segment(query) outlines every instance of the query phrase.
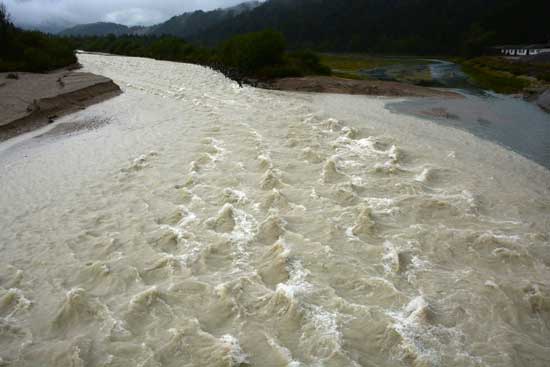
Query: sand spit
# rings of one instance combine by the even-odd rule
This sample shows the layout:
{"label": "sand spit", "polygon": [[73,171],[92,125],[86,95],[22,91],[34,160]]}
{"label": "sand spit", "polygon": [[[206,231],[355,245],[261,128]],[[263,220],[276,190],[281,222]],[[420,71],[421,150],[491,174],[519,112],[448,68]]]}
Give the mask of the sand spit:
{"label": "sand spit", "polygon": [[23,73],[17,73],[15,78],[13,73],[0,73],[0,142],[7,139],[43,126],[51,122],[59,116],[78,110],[116,95],[120,94],[120,88],[109,78],[89,73],[64,71],[45,74]]}
{"label": "sand spit", "polygon": [[383,96],[394,97],[432,97],[455,98],[463,98],[460,94],[448,91],[444,91],[425,87],[396,82],[368,80],[354,80],[334,77],[322,76],[315,77],[287,78],[277,79],[265,86],[270,89],[289,91],[309,92],[343,94]]}

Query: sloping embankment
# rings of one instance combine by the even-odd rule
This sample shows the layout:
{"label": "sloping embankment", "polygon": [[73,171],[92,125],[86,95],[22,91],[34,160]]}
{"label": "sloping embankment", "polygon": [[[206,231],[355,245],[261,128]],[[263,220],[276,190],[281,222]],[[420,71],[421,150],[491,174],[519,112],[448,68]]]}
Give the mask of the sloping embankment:
{"label": "sloping embankment", "polygon": [[0,141],[4,140],[46,125],[61,115],[76,111],[119,94],[121,89],[109,78],[88,73],[65,71],[47,74],[17,73],[17,79],[8,77],[8,73],[0,73]]}

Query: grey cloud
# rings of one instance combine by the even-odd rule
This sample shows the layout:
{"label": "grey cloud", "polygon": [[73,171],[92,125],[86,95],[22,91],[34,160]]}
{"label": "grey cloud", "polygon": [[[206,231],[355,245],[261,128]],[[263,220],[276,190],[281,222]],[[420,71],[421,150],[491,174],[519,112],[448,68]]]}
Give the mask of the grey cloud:
{"label": "grey cloud", "polygon": [[55,22],[60,22],[76,24],[103,21],[115,22],[128,25],[149,25],[157,23],[184,12],[200,9],[207,10],[235,5],[245,0],[0,0],[5,3],[16,24],[37,25]]}

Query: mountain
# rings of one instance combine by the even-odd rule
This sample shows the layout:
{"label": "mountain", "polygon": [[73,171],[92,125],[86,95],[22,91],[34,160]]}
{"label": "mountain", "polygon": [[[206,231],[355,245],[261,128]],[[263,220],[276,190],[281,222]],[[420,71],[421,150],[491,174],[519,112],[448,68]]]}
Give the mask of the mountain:
{"label": "mountain", "polygon": [[219,23],[226,21],[230,21],[237,16],[254,9],[261,4],[259,1],[250,1],[232,7],[205,12],[201,10],[176,16],[161,24],[151,27],[150,33],[157,35],[172,35],[185,38],[202,32],[214,26]]}
{"label": "mountain", "polygon": [[22,29],[29,30],[36,30],[45,33],[51,34],[55,34],[74,25],[75,24],[65,20],[60,18],[61,19],[50,19],[46,21],[42,22],[38,24],[32,24],[18,23],[16,25]]}
{"label": "mountain", "polygon": [[171,35],[181,37],[187,37],[204,31],[212,27],[221,22],[230,20],[237,16],[249,11],[257,7],[261,4],[259,1],[248,1],[232,7],[222,9],[218,9],[206,12],[201,10],[187,13],[173,17],[167,21],[159,24],[148,27],[130,27],[120,24],[115,23],[101,22],[79,25],[61,31],[58,35],[67,36],[105,36],[111,34],[118,35]]}
{"label": "mountain", "polygon": [[458,53],[461,49],[478,48],[491,44],[508,43],[531,43],[546,42],[550,37],[550,23],[547,18],[548,12],[548,0],[447,0],[269,0],[251,10],[220,22],[199,33],[195,33],[190,39],[212,46],[234,35],[271,28],[282,32],[291,47],[306,47],[323,50],[340,51],[360,51],[422,53]]}
{"label": "mountain", "polygon": [[96,22],[98,23],[93,23],[74,26],[57,33],[62,36],[105,36],[111,34],[118,36],[131,34],[138,35],[147,33],[147,27],[129,27],[120,24],[107,22]]}

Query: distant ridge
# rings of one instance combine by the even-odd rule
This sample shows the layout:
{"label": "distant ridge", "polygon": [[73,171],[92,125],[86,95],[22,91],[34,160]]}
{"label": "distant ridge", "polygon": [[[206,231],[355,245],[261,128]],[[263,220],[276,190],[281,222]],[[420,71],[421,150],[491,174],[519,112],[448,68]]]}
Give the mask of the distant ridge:
{"label": "distant ridge", "polygon": [[162,35],[172,35],[186,38],[202,32],[224,21],[228,21],[241,14],[252,10],[261,5],[260,1],[248,1],[232,7],[205,12],[201,10],[176,16],[163,23],[150,27],[149,34]]}
{"label": "distant ridge", "polygon": [[125,25],[109,22],[100,22],[77,25],[66,29],[58,33],[60,36],[105,36],[111,34],[116,36],[127,35],[171,35],[181,37],[186,37],[191,36],[212,27],[221,22],[229,20],[243,13],[251,10],[262,4],[258,1],[248,1],[235,6],[222,9],[218,9],[206,12],[201,10],[182,14],[174,17],[165,22],[155,25],[146,27],[140,26],[129,27]]}
{"label": "distant ridge", "polygon": [[95,23],[77,25],[57,33],[62,36],[105,36],[111,34],[118,36],[132,34],[147,34],[147,27],[129,27],[121,24],[106,22],[97,22]]}

